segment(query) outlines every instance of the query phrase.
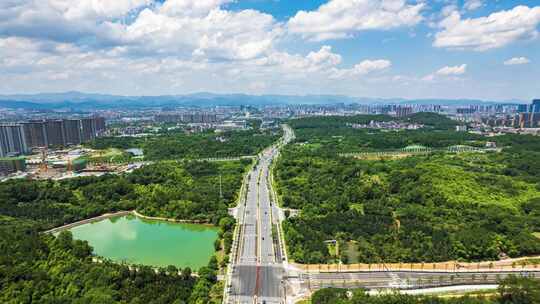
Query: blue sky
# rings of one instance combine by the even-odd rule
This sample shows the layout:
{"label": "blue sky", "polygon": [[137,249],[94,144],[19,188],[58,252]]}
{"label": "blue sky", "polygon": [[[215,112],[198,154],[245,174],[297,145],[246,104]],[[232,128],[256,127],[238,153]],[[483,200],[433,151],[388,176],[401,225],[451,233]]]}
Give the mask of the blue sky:
{"label": "blue sky", "polygon": [[0,66],[0,93],[30,93],[74,90],[129,95],[183,94],[204,91],[220,93],[279,94],[337,94],[372,97],[438,98],[474,98],[496,100],[522,99],[527,100],[540,96],[540,5],[539,1],[489,0],[238,0],[68,0],[6,0],[0,3]]}

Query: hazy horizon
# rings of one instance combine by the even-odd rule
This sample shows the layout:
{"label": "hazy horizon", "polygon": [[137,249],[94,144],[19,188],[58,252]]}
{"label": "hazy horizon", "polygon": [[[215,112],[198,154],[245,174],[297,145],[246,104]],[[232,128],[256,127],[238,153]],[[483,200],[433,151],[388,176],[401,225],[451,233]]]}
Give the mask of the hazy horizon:
{"label": "hazy horizon", "polygon": [[[480,99],[463,97],[461,98],[442,98],[438,97],[410,98],[406,98],[397,96],[391,97],[363,96],[359,96],[336,94],[262,94],[237,92],[225,93],[221,93],[201,91],[178,94],[148,95],[123,95],[108,93],[85,92],[79,91],[50,91],[52,92],[28,93],[0,94],[0,100],[5,101],[12,101],[8,98],[21,97],[29,97],[30,101],[37,100],[41,97],[46,97],[52,99],[56,96],[59,98],[69,98],[70,95],[75,95],[84,98],[89,98],[93,96],[124,98],[126,99],[133,98],[188,97],[202,97],[200,98],[210,97],[244,96],[257,98],[274,96],[279,97],[304,98],[317,97],[341,97],[349,99],[386,101],[427,101],[431,100],[438,101],[475,101],[503,103],[514,103],[521,102],[526,103],[532,100],[523,100],[515,98],[507,99]],[[13,99],[13,101],[26,101],[23,99]],[[58,101],[66,101],[64,100],[58,99]]]}

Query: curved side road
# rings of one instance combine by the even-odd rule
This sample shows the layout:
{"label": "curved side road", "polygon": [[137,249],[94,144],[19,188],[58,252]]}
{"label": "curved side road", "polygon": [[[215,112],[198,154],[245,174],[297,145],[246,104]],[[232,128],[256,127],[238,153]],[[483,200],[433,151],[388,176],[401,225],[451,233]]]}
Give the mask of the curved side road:
{"label": "curved side road", "polygon": [[68,224],[48,230],[43,232],[43,233],[48,234],[52,234],[86,224],[101,221],[110,218],[127,215],[134,214],[133,211],[121,211],[113,213],[108,213],[95,217],[88,219],[83,220]]}
{"label": "curved side road", "polygon": [[132,215],[142,219],[159,221],[175,223],[194,224],[212,226],[214,225],[201,221],[185,220],[181,220],[169,218],[159,217],[154,217],[146,216],[134,210],[131,211],[121,211],[112,213],[108,213],[95,217],[83,220],[68,224],[45,231],[42,233],[48,234],[52,234],[90,223],[97,222],[107,219],[121,216]]}

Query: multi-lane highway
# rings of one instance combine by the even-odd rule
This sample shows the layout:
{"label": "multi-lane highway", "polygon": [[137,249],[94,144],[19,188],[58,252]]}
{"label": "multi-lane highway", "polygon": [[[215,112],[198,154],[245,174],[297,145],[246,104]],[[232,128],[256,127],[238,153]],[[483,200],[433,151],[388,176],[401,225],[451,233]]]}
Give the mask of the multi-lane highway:
{"label": "multi-lane highway", "polygon": [[[226,303],[282,303],[285,297],[284,272],[282,261],[282,249],[278,238],[279,222],[270,196],[269,169],[272,161],[279,151],[277,145],[267,149],[260,154],[256,164],[249,174],[246,199],[238,206],[237,215],[240,229],[238,237],[237,255],[231,266],[232,272],[229,285],[227,290]],[[290,128],[284,128],[285,132],[283,141],[286,143],[293,137]]]}

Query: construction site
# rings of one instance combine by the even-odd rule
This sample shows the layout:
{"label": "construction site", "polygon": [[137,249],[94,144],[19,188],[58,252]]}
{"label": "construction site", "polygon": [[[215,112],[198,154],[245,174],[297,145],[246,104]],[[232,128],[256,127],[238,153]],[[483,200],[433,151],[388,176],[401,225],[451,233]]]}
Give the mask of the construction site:
{"label": "construction site", "polygon": [[[42,179],[60,179],[87,176],[97,176],[105,174],[116,174],[125,172],[134,169],[138,165],[129,163],[133,160],[137,160],[137,158],[132,158],[129,153],[121,150],[95,150],[77,147],[69,149],[57,150],[45,148],[36,149],[33,154],[25,157],[16,159],[17,163],[23,161],[25,165],[9,166],[6,170],[4,179],[17,178]],[[6,163],[13,163],[15,159],[12,160],[6,159]]]}

